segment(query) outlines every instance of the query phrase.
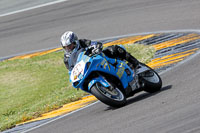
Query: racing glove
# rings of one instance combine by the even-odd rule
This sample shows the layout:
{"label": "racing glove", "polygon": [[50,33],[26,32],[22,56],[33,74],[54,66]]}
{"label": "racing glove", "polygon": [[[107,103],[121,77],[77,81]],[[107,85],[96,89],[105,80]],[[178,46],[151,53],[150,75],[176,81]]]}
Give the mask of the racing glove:
{"label": "racing glove", "polygon": [[103,46],[102,48],[102,43],[98,42],[95,42],[95,44],[91,44],[88,48],[89,49],[91,49],[91,53],[92,55],[97,54],[99,54],[102,50]]}

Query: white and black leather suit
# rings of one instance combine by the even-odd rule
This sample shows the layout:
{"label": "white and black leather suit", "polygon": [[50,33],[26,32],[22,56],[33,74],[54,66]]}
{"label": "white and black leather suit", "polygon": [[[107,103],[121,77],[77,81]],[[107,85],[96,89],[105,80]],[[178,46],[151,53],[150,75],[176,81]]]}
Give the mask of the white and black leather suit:
{"label": "white and black leather suit", "polygon": [[[132,67],[137,67],[138,63],[139,63],[137,59],[135,58],[129,53],[125,50],[119,46],[117,45],[112,45],[114,46],[109,46],[104,49],[103,48],[103,53],[110,58],[118,58],[124,60],[126,60],[134,66]],[[64,61],[66,68],[70,71],[72,70],[76,63],[77,58],[79,53],[85,50],[85,48],[86,48],[93,44],[91,44],[91,40],[83,39],[79,39],[79,45],[78,43],[74,51],[69,55],[69,53],[65,53],[64,56]],[[97,47],[101,47],[102,45],[102,43],[100,42],[96,42],[96,45],[100,45]]]}

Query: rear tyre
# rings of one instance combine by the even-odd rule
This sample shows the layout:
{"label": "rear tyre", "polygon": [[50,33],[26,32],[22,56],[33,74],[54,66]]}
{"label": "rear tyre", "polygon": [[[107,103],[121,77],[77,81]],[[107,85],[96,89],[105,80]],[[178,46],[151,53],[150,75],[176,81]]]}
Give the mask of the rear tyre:
{"label": "rear tyre", "polygon": [[160,90],[162,86],[162,81],[160,77],[156,71],[155,71],[151,68],[144,64],[142,64],[149,68],[149,70],[143,73],[142,74],[141,79],[142,77],[142,82],[144,83],[144,87],[143,90],[147,92],[152,93],[156,92]]}
{"label": "rear tyre", "polygon": [[109,87],[105,87],[100,83],[95,83],[91,89],[91,92],[97,99],[106,104],[113,107],[121,107],[125,105],[126,103],[126,98],[124,94],[118,87],[114,86]]}

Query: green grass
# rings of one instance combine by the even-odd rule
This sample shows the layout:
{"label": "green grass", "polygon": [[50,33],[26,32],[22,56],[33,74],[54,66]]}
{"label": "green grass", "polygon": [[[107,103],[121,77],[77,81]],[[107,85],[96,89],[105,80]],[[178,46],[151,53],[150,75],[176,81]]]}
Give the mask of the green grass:
{"label": "green grass", "polygon": [[[69,82],[69,78],[68,73],[64,65],[63,60],[63,51],[58,51],[60,52],[56,52],[42,56],[34,57],[29,59],[6,61],[0,62],[0,131],[10,128],[14,126],[18,123],[38,117],[42,114],[56,109],[61,107],[62,105],[79,99],[85,95],[88,95],[85,92],[74,89]],[[140,45],[126,45],[127,50],[133,54],[137,58],[142,62],[147,63],[154,55],[155,51],[152,47],[148,46]]]}
{"label": "green grass", "polygon": [[151,61],[151,60],[154,56],[156,51],[154,47],[145,45],[137,44],[131,45],[133,44],[126,44],[128,45],[124,45],[127,51],[129,52],[136,58],[141,62],[145,63],[145,64]]}

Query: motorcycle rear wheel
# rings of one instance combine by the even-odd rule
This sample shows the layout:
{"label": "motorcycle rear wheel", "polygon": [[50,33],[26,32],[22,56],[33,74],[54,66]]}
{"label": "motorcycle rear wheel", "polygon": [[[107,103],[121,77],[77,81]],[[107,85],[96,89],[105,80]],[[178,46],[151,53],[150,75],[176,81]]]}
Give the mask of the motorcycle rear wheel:
{"label": "motorcycle rear wheel", "polygon": [[106,104],[113,107],[121,107],[125,105],[126,103],[126,98],[123,92],[118,88],[114,86],[112,86],[112,89],[105,87],[100,83],[95,83],[91,89],[91,92],[97,99]]}
{"label": "motorcycle rear wheel", "polygon": [[160,77],[156,71],[144,64],[142,64],[149,68],[149,71],[145,72],[143,76],[141,77],[142,79],[143,84],[144,82],[144,86],[143,90],[147,92],[152,93],[156,92],[160,90],[162,86],[162,81]]}

